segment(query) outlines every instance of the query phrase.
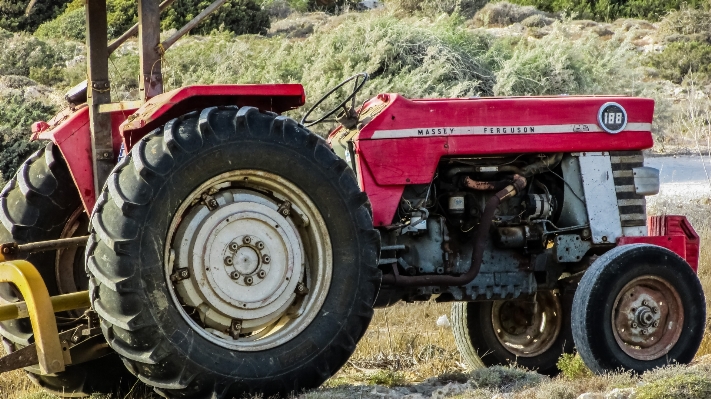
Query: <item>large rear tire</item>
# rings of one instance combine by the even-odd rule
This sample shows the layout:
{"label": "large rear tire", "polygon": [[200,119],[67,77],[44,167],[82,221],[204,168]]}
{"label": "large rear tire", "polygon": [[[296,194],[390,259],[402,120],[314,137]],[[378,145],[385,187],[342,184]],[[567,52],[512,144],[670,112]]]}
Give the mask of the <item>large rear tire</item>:
{"label": "large rear tire", "polygon": [[[9,181],[0,194],[0,242],[28,243],[88,234],[88,219],[83,209],[69,171],[56,146],[50,142],[45,148],[36,152],[24,162],[13,179]],[[40,375],[28,370],[28,375],[33,382],[58,396],[71,397],[87,396],[93,393],[115,393],[130,387],[135,381],[135,377],[128,373],[117,355],[111,354],[100,359],[68,367],[64,372],[52,375]],[[28,255],[27,260],[37,267],[51,295],[74,292],[88,289],[88,281],[84,267],[84,246],[61,251],[49,251]],[[0,329],[6,349],[12,351],[28,345],[33,342],[32,328],[27,318],[0,323]],[[5,302],[15,302],[21,300],[18,292],[10,284],[0,284],[0,299]],[[75,318],[82,314],[66,313],[57,316],[60,331],[76,326]]]}
{"label": "large rear tire", "polygon": [[572,291],[561,293],[545,291],[537,293],[533,301],[511,300],[454,303],[452,307],[452,326],[455,342],[464,361],[472,368],[490,367],[496,365],[518,365],[551,376],[558,374],[557,361],[563,353],[570,353],[574,350],[570,324],[570,314],[572,299]]}
{"label": "large rear tire", "polygon": [[102,327],[112,347],[122,356],[132,372],[164,396],[227,399],[248,394],[283,395],[317,387],[343,366],[368,326],[380,278],[377,262],[380,238],[372,225],[367,196],[359,190],[353,173],[322,140],[292,120],[249,107],[209,108],[174,120],[140,140],[110,176],[93,215],[87,262],[91,277],[93,303],[102,320]]}
{"label": "large rear tire", "polygon": [[686,364],[694,358],[703,337],[706,314],[705,298],[699,279],[684,259],[667,249],[649,244],[633,244],[616,247],[597,259],[582,277],[574,298],[572,320],[573,335],[577,349],[586,365],[596,373],[622,369],[640,373],[675,363]]}

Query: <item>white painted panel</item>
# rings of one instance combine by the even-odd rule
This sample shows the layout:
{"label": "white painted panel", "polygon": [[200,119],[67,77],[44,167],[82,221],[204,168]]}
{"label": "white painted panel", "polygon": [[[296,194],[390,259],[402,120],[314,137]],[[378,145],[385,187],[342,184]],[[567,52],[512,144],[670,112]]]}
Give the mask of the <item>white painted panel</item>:
{"label": "white painted panel", "polygon": [[610,158],[607,153],[588,153],[580,153],[579,160],[586,203],[593,243],[615,243],[617,239],[622,236],[622,230]]}

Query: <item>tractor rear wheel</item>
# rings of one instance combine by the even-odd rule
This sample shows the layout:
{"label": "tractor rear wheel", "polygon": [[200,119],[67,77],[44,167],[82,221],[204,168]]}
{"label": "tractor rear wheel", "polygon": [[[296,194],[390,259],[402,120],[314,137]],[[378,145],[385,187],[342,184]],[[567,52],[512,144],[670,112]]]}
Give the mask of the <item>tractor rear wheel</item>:
{"label": "tractor rear wheel", "polygon": [[562,295],[551,291],[542,291],[537,293],[532,301],[518,300],[505,300],[481,302],[463,302],[452,304],[452,327],[456,344],[465,362],[473,368],[515,364],[551,376],[558,374],[557,361],[563,353],[573,352],[573,343],[570,326],[570,306],[572,302],[572,292],[564,291]]}
{"label": "tractor rear wheel", "polygon": [[686,364],[694,358],[703,338],[706,315],[705,297],[699,279],[685,260],[666,248],[647,244],[633,244],[616,247],[598,258],[583,275],[574,298],[572,324],[574,340],[582,359],[591,370],[597,373],[621,369],[639,373],[676,363]]}
{"label": "tractor rear wheel", "polygon": [[[0,242],[10,242],[25,243],[88,235],[88,217],[84,211],[69,171],[58,149],[52,142],[45,147],[29,157],[22,165],[15,176],[0,193]],[[28,368],[28,375],[32,381],[59,396],[70,397],[86,396],[95,393],[114,393],[130,387],[135,381],[135,377],[128,373],[117,355],[113,353],[95,360],[67,367],[66,371],[51,375],[40,375],[37,368]],[[89,289],[84,264],[84,246],[67,249],[30,254],[27,258],[38,270],[42,276],[50,294],[55,295],[80,291]],[[0,330],[6,349],[10,352],[33,343],[32,329],[28,319],[0,322]],[[67,330],[78,325],[82,310],[57,314],[57,322],[60,331]],[[10,284],[4,283],[0,285],[0,302],[15,302],[21,300],[19,292]]]}
{"label": "tractor rear wheel", "polygon": [[123,357],[131,371],[165,397],[208,397],[217,399],[241,397],[246,394],[283,395],[317,387],[344,365],[371,320],[380,274],[377,264],[380,237],[373,228],[367,196],[359,190],[354,175],[323,140],[290,119],[249,107],[208,108],[173,120],[140,140],[110,176],[92,218],[87,264],[91,277],[93,306],[102,319],[102,327],[111,346]]}

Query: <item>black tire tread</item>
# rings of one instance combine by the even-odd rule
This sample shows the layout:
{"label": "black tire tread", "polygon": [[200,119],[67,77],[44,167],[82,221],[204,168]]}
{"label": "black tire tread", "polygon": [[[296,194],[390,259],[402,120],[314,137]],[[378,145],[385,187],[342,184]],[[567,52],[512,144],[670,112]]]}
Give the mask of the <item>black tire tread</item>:
{"label": "black tire tread", "polygon": [[[175,119],[141,139],[123,162],[116,167],[97,203],[91,222],[92,245],[87,252],[93,306],[102,320],[102,328],[112,347],[121,355],[131,371],[142,381],[156,388],[156,392],[167,397],[201,397],[205,395],[221,398],[227,387],[213,386],[208,394],[194,383],[202,377],[195,367],[183,367],[185,359],[167,349],[160,335],[154,333],[158,325],[144,305],[149,299],[140,290],[141,281],[131,257],[136,255],[138,230],[160,179],[178,165],[186,157],[205,146],[215,146],[232,137],[224,135],[226,124],[236,136],[248,136],[267,131],[273,141],[301,150],[302,154],[310,156],[325,169],[330,169],[343,190],[350,192],[348,205],[360,223],[360,239],[369,244],[370,253],[364,253],[362,268],[379,277],[369,279],[375,293],[380,282],[377,264],[379,236],[372,226],[368,198],[360,192],[352,172],[343,161],[338,159],[324,140],[299,126],[292,119],[263,112],[251,107],[213,107]],[[313,380],[302,383],[309,387],[320,384],[339,369],[347,359],[336,355],[333,350],[313,372]],[[368,323],[358,322],[364,326],[360,331],[346,331],[341,351],[350,355],[363,334]],[[372,306],[363,301],[349,317],[369,322],[373,314]],[[110,257],[112,262],[98,264],[95,259],[99,252]],[[123,226],[120,230],[113,226]]]}

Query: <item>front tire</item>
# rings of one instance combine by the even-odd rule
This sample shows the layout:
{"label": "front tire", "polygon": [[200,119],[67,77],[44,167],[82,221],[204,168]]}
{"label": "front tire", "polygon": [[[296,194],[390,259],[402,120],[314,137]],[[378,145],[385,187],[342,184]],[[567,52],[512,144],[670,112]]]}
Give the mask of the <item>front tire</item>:
{"label": "front tire", "polygon": [[324,141],[290,119],[248,107],[209,108],[174,120],[140,140],[109,178],[93,215],[87,262],[93,288],[92,301],[102,320],[102,327],[109,342],[139,378],[167,397],[232,398],[248,394],[283,395],[317,387],[344,365],[370,321],[380,275],[377,265],[380,238],[373,228],[367,196],[359,190],[353,174]]}
{"label": "front tire", "polygon": [[635,244],[616,247],[597,259],[585,273],[581,280],[574,298],[572,323],[574,339],[577,349],[586,365],[593,371],[597,373],[621,369],[640,373],[675,363],[688,363],[694,358],[703,337],[706,312],[704,293],[698,278],[686,262],[676,254],[662,247],[646,244]]}
{"label": "front tire", "polygon": [[532,301],[518,300],[508,300],[454,303],[452,307],[452,326],[455,342],[464,361],[472,368],[490,367],[497,365],[518,365],[551,376],[558,374],[557,361],[563,353],[571,353],[573,349],[573,342],[570,330],[570,305],[572,301],[572,291],[564,290],[562,294],[550,291],[539,291]]}

